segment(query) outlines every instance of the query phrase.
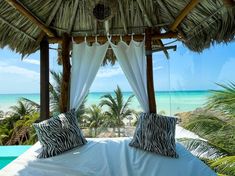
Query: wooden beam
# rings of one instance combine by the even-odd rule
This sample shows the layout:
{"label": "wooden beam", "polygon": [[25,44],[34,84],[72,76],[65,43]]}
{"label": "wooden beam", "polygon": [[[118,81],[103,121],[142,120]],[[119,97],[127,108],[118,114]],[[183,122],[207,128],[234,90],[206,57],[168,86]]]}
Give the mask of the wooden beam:
{"label": "wooden beam", "polygon": [[145,43],[146,50],[147,68],[147,90],[148,94],[149,108],[150,113],[157,113],[156,108],[155,93],[154,89],[153,74],[152,54],[152,42],[151,35],[152,37],[152,32],[151,28],[147,28],[145,31],[146,36]]}
{"label": "wooden beam", "polygon": [[166,48],[165,50],[165,47],[162,41],[160,40],[156,40],[157,44],[160,45],[161,48],[163,48],[163,51],[167,59],[169,59],[169,54],[167,50]]}
{"label": "wooden beam", "polygon": [[175,31],[176,30],[178,26],[183,20],[191,11],[200,1],[201,0],[191,0],[186,6],[180,13],[176,18],[174,22],[170,27],[170,29],[171,31]]}
{"label": "wooden beam", "polygon": [[79,0],[75,0],[75,4],[74,4],[72,12],[72,16],[70,18],[69,29],[68,27],[67,33],[70,34],[71,34],[72,29],[73,29],[75,18],[77,14],[79,2]]}
{"label": "wooden beam", "polygon": [[[60,6],[61,6],[62,0],[57,0],[56,4],[55,5],[52,10],[51,14],[50,15],[47,19],[46,24],[46,26],[49,26],[54,18]],[[39,46],[38,45],[42,40],[45,36],[46,35],[44,31],[42,31],[37,38],[37,40],[35,46]]]}
{"label": "wooden beam", "polygon": [[165,49],[166,50],[168,50],[173,49],[171,50],[176,51],[177,45],[172,45],[174,46],[167,46],[163,48],[162,47],[153,49],[152,52],[152,53],[162,51]]}
{"label": "wooden beam", "polygon": [[[170,32],[166,32],[168,33],[156,34],[152,34],[152,35],[151,39],[154,40],[163,39],[176,38],[178,37],[178,33]],[[62,43],[62,38],[56,37],[51,37],[50,39],[49,37],[49,42],[52,43]],[[80,43],[83,42],[85,37],[83,36],[78,36],[73,38],[76,43]],[[107,36],[97,36],[97,40],[98,42],[103,43],[107,41]],[[134,40],[139,41],[143,40],[144,39],[144,35],[140,35],[142,34],[138,35],[135,35],[133,36]],[[87,42],[95,42],[95,40],[96,36],[87,36],[86,39]],[[121,38],[125,41],[131,41],[132,36],[130,35],[125,35]],[[116,36],[112,36],[112,41],[120,41],[120,35],[114,35]]]}
{"label": "wooden beam", "polygon": [[62,65],[63,69],[62,80],[61,90],[60,107],[60,111],[63,112],[67,112],[69,109],[69,94],[70,76],[70,72],[71,68],[70,61],[70,36],[66,33],[63,34],[62,51]]}
{"label": "wooden beam", "polygon": [[127,24],[126,19],[124,13],[123,6],[121,0],[118,0],[119,8],[119,10],[121,14],[121,18],[122,20],[121,19],[125,33],[129,32],[127,30]]}
{"label": "wooden beam", "polygon": [[21,14],[29,19],[32,23],[36,25],[48,35],[48,36],[53,37],[55,36],[53,32],[37,17],[31,12],[23,5],[17,1],[15,0],[5,0],[7,3],[20,12],[20,14]]}
{"label": "wooden beam", "polygon": [[10,27],[14,29],[16,31],[20,33],[21,33],[26,36],[30,39],[34,41],[36,41],[34,38],[25,32],[21,30],[14,25],[9,22],[2,17],[0,17],[0,21],[1,21],[6,24]]}
{"label": "wooden beam", "polygon": [[40,44],[40,122],[49,118],[49,45],[48,41],[44,38]]}
{"label": "wooden beam", "polygon": [[223,0],[223,3],[225,6],[231,8],[229,7],[234,7],[235,5],[235,1],[233,0]]}

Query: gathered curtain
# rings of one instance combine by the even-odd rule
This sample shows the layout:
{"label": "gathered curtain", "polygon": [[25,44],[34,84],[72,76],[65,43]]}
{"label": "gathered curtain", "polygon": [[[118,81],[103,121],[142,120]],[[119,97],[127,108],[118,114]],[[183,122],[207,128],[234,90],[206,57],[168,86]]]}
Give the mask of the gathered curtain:
{"label": "gathered curtain", "polygon": [[135,95],[141,106],[144,111],[145,112],[149,112],[149,105],[147,91],[147,79],[146,75],[147,69],[147,65],[145,53],[145,43],[144,41],[140,42],[137,42],[132,39],[129,45],[128,45],[123,41],[122,40],[116,45],[112,43],[110,38],[109,37],[109,42],[121,67],[125,75],[133,90]]}
{"label": "gathered curtain", "polygon": [[75,109],[77,110],[80,106],[85,97],[89,91],[89,89],[91,85],[94,80],[99,68],[101,65],[104,58],[109,45],[108,41],[105,44],[101,45],[100,44],[96,42],[91,46],[90,46],[85,42],[82,43],[78,44],[73,44],[72,57],[71,77],[70,94],[70,109],[76,108]]}

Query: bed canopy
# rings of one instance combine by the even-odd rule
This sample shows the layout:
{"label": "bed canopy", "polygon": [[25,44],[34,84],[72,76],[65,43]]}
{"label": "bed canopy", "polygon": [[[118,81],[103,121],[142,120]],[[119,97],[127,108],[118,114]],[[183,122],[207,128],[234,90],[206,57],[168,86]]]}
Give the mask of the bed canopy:
{"label": "bed canopy", "polygon": [[[1,0],[0,5],[0,47],[8,46],[16,52],[20,53],[24,56],[34,52],[40,49],[41,64],[41,114],[41,118],[45,119],[49,117],[49,43],[59,43],[61,47],[61,60],[63,67],[63,78],[61,98],[61,108],[64,112],[68,110],[69,106],[69,87],[71,67],[70,60],[71,42],[81,43],[85,41],[90,44],[96,41],[102,45],[108,41],[107,36],[111,38],[111,46],[113,50],[109,49],[106,53],[104,63],[110,62],[114,63],[116,58],[122,64],[119,55],[123,55],[116,50],[116,44],[121,40],[129,44],[133,41],[132,38],[136,41],[145,41],[144,45],[146,52],[146,73],[148,101],[150,112],[156,112],[154,93],[152,69],[152,53],[155,51],[163,51],[168,58],[168,50],[176,47],[163,44],[162,39],[172,39],[180,41],[191,50],[196,52],[200,52],[214,43],[227,42],[234,40],[235,28],[235,17],[234,0],[184,0],[180,1],[170,0],[115,0],[111,1],[107,0],[49,0],[45,1],[41,0]],[[127,77],[129,69],[127,68],[125,72]],[[97,64],[101,64],[102,61],[97,60]],[[132,82],[132,88],[136,84]]]}

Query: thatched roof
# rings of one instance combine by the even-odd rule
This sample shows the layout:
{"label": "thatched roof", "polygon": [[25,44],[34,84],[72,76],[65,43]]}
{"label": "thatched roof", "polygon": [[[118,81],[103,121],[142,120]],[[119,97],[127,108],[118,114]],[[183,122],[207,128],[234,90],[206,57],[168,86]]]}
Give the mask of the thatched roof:
{"label": "thatched roof", "polygon": [[[72,36],[77,36],[106,35],[108,31],[111,34],[140,34],[144,33],[145,28],[150,26],[157,30],[165,32],[172,31],[172,25],[175,20],[191,0],[111,0],[22,0],[18,1],[14,0],[0,0],[0,47],[8,46],[12,49],[22,54],[29,54],[39,48],[39,44],[45,33],[43,31],[41,27],[34,23],[27,17],[12,6],[12,2],[19,2],[27,10],[42,24],[52,32],[55,37],[61,37],[64,32],[68,33]],[[199,52],[208,47],[215,42],[227,42],[234,39],[235,29],[235,9],[233,0],[201,0],[180,22],[173,31],[177,31],[183,37],[179,39],[190,49],[194,51]],[[105,8],[109,6],[112,8]]]}

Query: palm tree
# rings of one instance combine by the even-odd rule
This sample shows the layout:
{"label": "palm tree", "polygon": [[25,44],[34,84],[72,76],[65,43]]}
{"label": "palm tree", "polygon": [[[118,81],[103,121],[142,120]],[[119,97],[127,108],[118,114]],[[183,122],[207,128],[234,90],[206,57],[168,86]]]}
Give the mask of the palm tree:
{"label": "palm tree", "polygon": [[133,110],[129,109],[129,106],[131,101],[134,96],[135,95],[131,95],[126,101],[125,103],[124,99],[123,94],[118,85],[117,88],[114,92],[114,96],[110,95],[112,94],[107,94],[101,97],[100,107],[106,106],[108,109],[109,110],[104,113],[106,114],[108,118],[106,122],[106,123],[110,122],[113,125],[118,128],[118,137],[120,137],[120,129],[123,125],[124,127],[123,119],[133,114]]}
{"label": "palm tree", "polygon": [[105,118],[105,114],[103,113],[101,108],[99,106],[95,105],[90,105],[92,106],[87,109],[87,117],[86,119],[88,120],[88,124],[90,128],[94,128],[95,133],[95,137],[97,134],[97,129],[102,126],[103,123]]}
{"label": "palm tree", "polygon": [[12,112],[10,113],[12,113],[12,117],[14,117],[14,119],[19,120],[17,119],[21,119],[25,116],[31,114],[36,111],[35,108],[36,107],[34,107],[29,103],[26,101],[20,99],[20,100],[17,101],[17,105],[11,106],[10,108]]}
{"label": "palm tree", "polygon": [[222,90],[215,90],[211,91],[212,93],[212,95],[209,99],[207,103],[207,108],[210,109],[218,111],[223,112],[223,114],[229,117],[235,117],[235,83],[230,82],[228,85],[220,84],[216,84],[218,85],[222,88],[224,89]]}
{"label": "palm tree", "polygon": [[[60,101],[61,88],[62,78],[62,74],[61,72],[57,73],[57,72],[51,70],[50,72],[52,77],[52,83],[49,84],[50,98],[50,111],[51,111],[53,115],[53,113],[57,114],[61,112],[59,103]],[[85,113],[85,108],[86,110],[85,104],[87,99],[87,95],[78,109],[76,113],[77,114],[78,122],[81,123],[83,122],[81,121],[82,117]],[[40,106],[39,104],[31,100],[22,97],[21,99],[23,100],[32,106],[38,109],[39,111]]]}
{"label": "palm tree", "polygon": [[52,112],[61,112],[59,104],[60,100],[61,89],[62,79],[62,73],[60,72],[58,73],[54,71],[50,71],[53,81],[53,83],[50,83],[49,87],[50,95],[50,108]]}

